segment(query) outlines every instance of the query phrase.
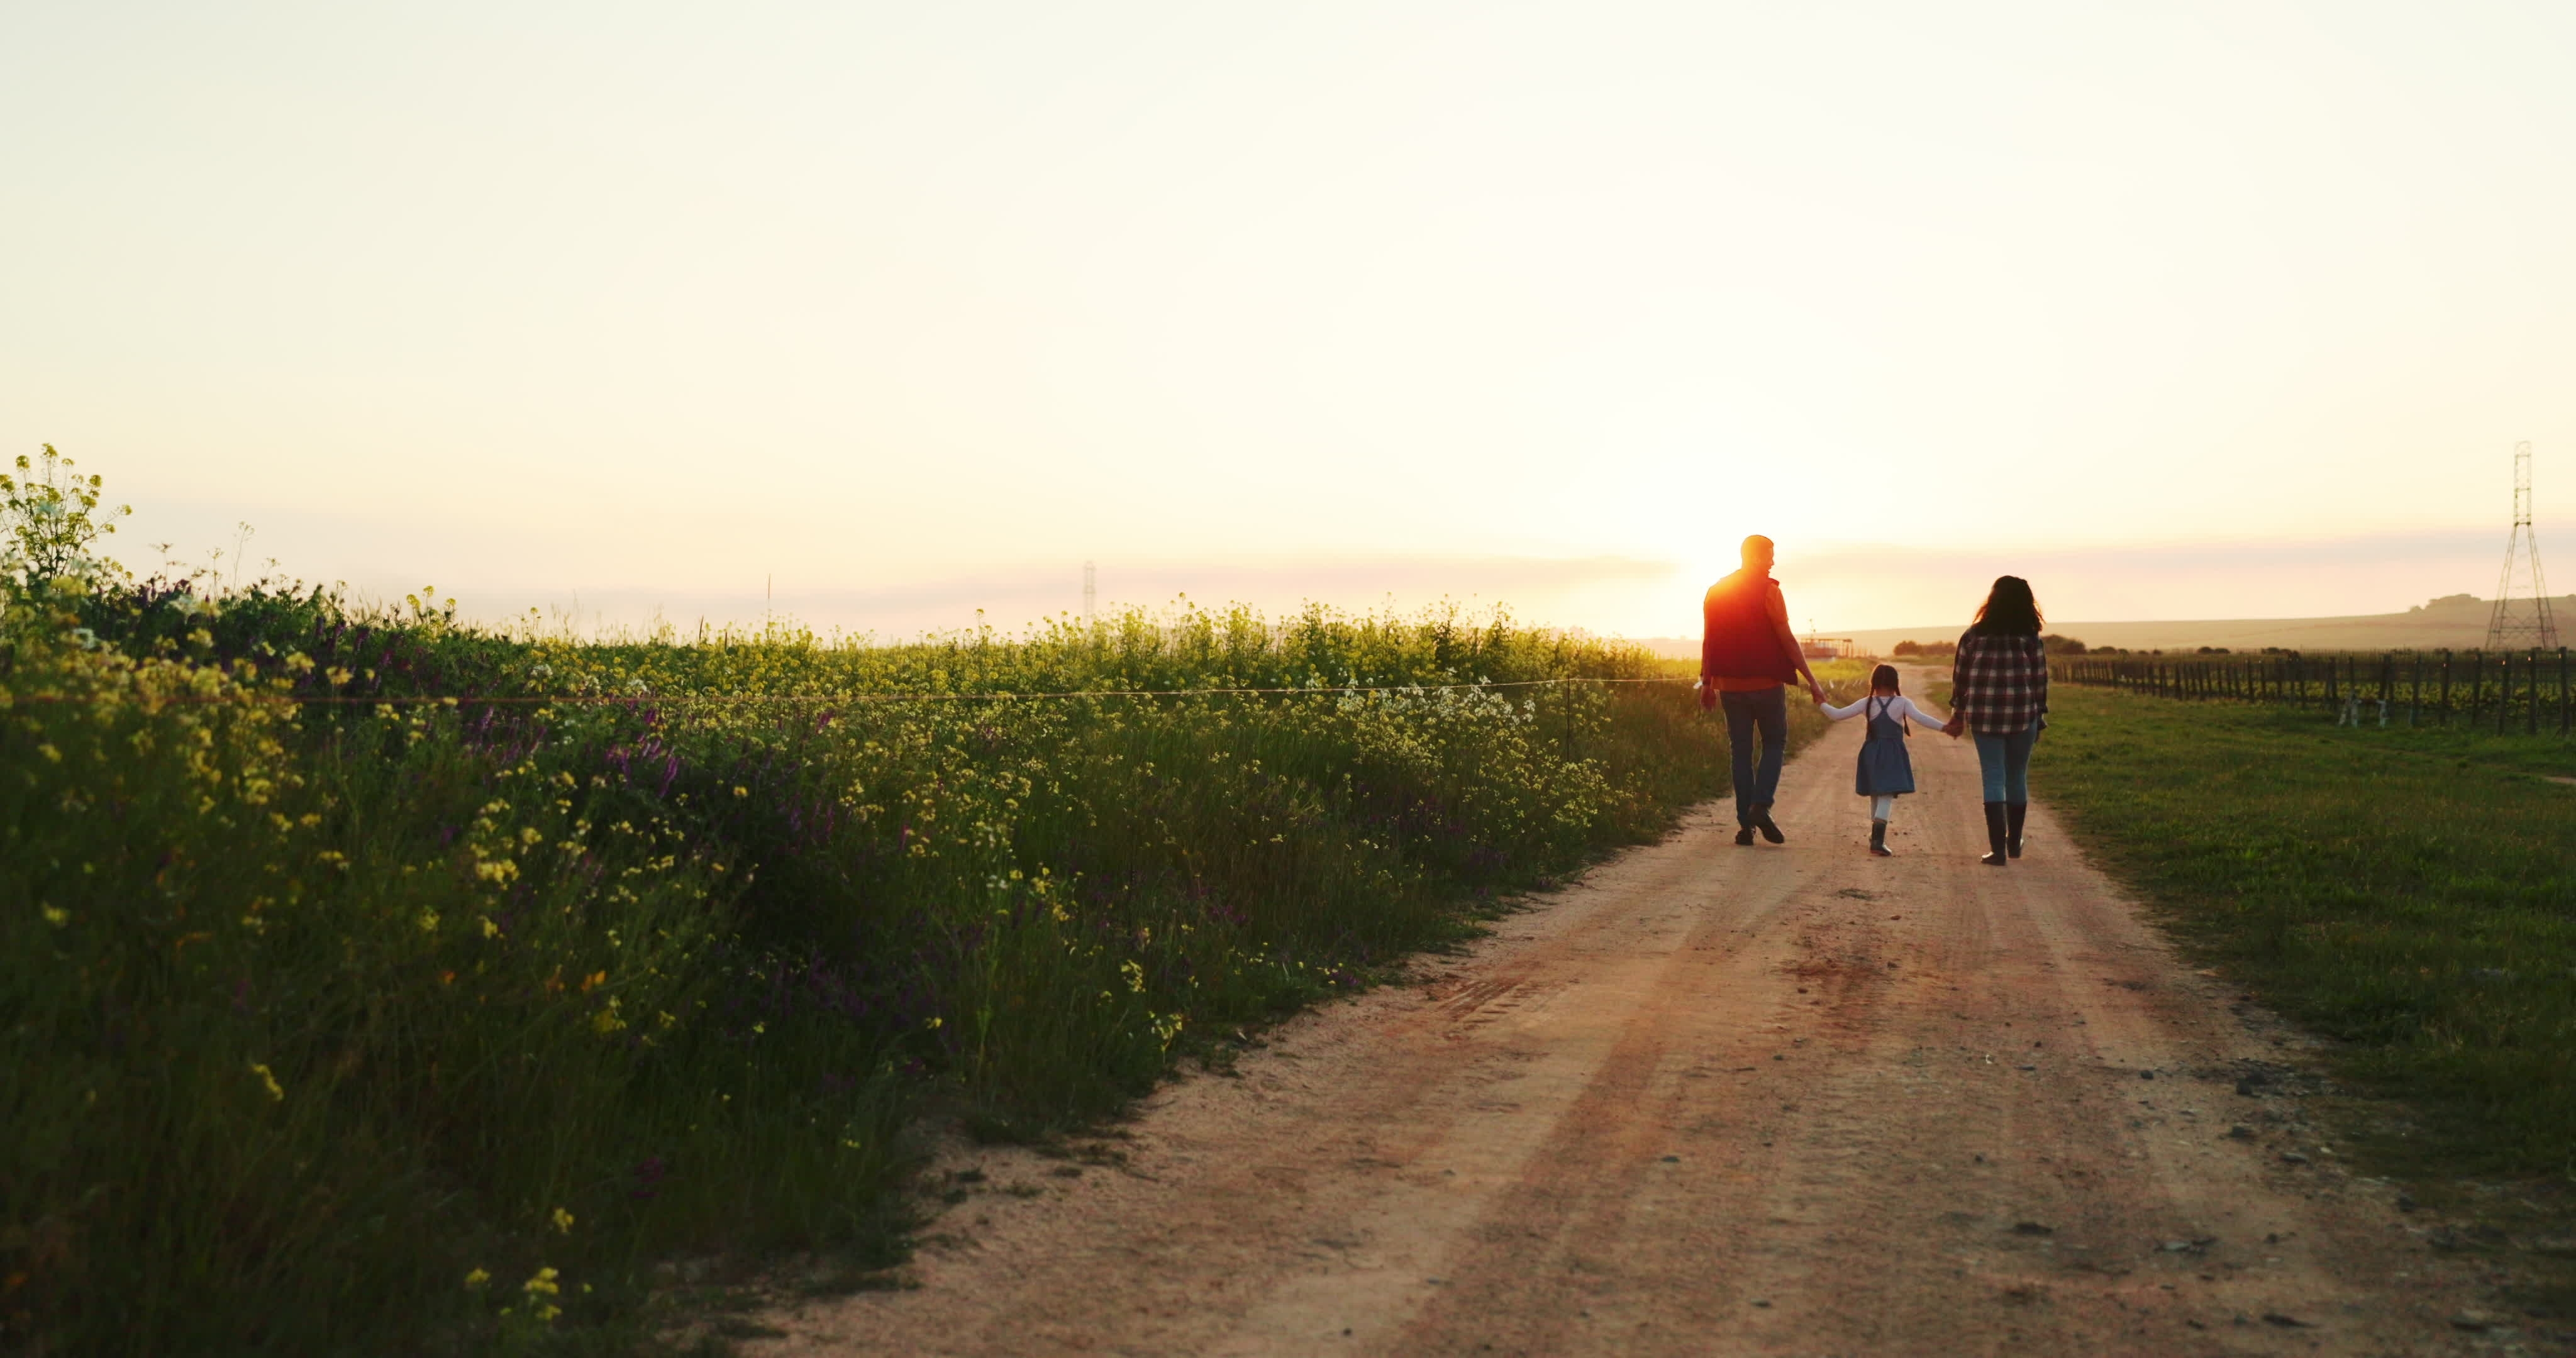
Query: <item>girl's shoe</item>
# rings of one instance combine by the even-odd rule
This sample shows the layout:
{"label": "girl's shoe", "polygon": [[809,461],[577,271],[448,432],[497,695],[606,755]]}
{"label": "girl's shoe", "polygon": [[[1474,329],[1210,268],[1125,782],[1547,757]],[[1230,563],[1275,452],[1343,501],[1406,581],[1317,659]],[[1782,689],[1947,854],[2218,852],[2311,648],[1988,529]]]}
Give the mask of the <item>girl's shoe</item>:
{"label": "girl's shoe", "polygon": [[2008,866],[2011,857],[2008,842],[2008,821],[2006,804],[2001,802],[1987,802],[1983,804],[1990,847],[1990,851],[1979,860],[1983,865],[1998,867]]}
{"label": "girl's shoe", "polygon": [[1869,850],[1873,856],[1884,857],[1892,856],[1892,852],[1885,845],[1888,822],[1874,819]]}
{"label": "girl's shoe", "polygon": [[2017,859],[2023,855],[2024,838],[2023,831],[2028,803],[2007,803],[2007,846],[2009,857]]}

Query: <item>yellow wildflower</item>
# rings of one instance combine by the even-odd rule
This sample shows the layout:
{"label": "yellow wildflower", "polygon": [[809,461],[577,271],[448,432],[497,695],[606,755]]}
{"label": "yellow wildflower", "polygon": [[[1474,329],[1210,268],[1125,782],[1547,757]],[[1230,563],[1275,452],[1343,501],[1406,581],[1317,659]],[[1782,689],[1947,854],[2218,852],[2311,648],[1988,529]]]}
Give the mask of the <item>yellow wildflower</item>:
{"label": "yellow wildflower", "polygon": [[464,1282],[466,1287],[470,1289],[478,1289],[488,1284],[491,1276],[485,1269],[478,1267],[466,1274]]}
{"label": "yellow wildflower", "polygon": [[249,1067],[250,1071],[259,1077],[272,1101],[282,1101],[285,1093],[268,1065],[253,1062]]}
{"label": "yellow wildflower", "polygon": [[560,1293],[557,1270],[551,1267],[543,1267],[521,1286],[531,1304],[530,1313],[541,1322],[551,1322],[561,1314],[560,1309],[549,1300]]}
{"label": "yellow wildflower", "polygon": [[576,1217],[560,1205],[551,1212],[550,1221],[559,1232],[568,1233],[575,1223]]}

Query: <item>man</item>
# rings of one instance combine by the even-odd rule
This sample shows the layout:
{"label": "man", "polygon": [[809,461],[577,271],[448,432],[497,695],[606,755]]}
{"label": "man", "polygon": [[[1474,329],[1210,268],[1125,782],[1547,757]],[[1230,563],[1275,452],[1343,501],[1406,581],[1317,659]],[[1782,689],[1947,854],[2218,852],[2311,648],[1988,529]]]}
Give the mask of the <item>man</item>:
{"label": "man", "polygon": [[[1775,559],[1775,544],[1765,536],[1746,537],[1741,548],[1742,568],[1711,587],[1704,598],[1704,631],[1700,698],[1703,709],[1724,705],[1732,752],[1738,845],[1750,845],[1757,830],[1773,845],[1786,839],[1770,815],[1785,754],[1786,730],[1785,683],[1800,676],[1819,703],[1824,695],[1792,631],[1782,591],[1769,574]],[[1762,746],[1758,770],[1754,759],[1753,739],[1758,730]]]}

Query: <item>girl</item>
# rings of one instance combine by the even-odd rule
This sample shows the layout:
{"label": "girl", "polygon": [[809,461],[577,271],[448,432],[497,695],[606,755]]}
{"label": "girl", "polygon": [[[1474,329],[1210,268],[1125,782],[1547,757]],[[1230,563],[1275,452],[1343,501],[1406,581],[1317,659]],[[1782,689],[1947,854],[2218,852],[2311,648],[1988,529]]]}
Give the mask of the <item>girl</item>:
{"label": "girl", "polygon": [[2042,635],[2043,617],[2028,581],[2009,575],[1998,578],[1968,631],[1959,640],[1953,668],[1951,735],[1966,731],[1974,734],[1984,783],[1984,805],[1990,851],[1980,862],[2000,868],[2021,855],[2028,798],[2027,769],[2034,744],[2044,727],[2048,703],[2048,667]]}
{"label": "girl", "polygon": [[1907,740],[1907,720],[1934,731],[1944,726],[1899,693],[1899,674],[1892,665],[1881,664],[1873,670],[1869,695],[1844,707],[1834,707],[1818,699],[1818,706],[1827,717],[1839,721],[1857,714],[1866,714],[1867,726],[1856,769],[1855,792],[1873,798],[1870,852],[1875,856],[1893,856],[1884,842],[1895,796],[1915,791]]}

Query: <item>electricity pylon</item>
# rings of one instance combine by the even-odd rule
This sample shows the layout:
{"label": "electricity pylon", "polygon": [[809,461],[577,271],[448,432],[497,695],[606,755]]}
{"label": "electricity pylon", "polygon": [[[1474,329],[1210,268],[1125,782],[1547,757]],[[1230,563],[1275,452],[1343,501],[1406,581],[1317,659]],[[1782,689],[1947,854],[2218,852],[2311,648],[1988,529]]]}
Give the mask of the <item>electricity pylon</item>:
{"label": "electricity pylon", "polygon": [[[2515,445],[2514,522],[2487,633],[2486,648],[2493,652],[2537,647],[2552,650],[2560,645],[2532,526],[2531,495],[2531,444],[2526,440]],[[2517,584],[2525,595],[2516,599]]]}

